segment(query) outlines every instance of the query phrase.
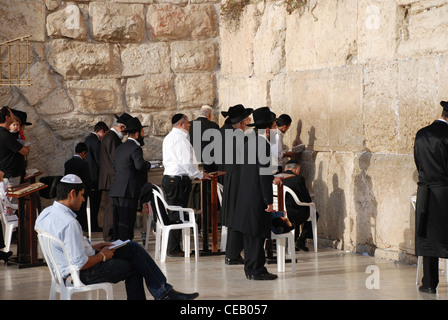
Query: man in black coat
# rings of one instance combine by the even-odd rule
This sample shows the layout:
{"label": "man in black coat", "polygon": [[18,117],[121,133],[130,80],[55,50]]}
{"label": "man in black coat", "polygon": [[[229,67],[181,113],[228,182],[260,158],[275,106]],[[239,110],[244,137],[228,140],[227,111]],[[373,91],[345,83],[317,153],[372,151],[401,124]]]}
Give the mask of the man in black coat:
{"label": "man in black coat", "polygon": [[118,239],[125,240],[129,239],[132,240],[134,236],[134,227],[141,189],[147,181],[147,173],[151,167],[151,163],[143,159],[143,152],[142,148],[144,136],[144,128],[141,124],[138,118],[133,118],[126,123],[125,131],[129,134],[126,142],[117,147],[114,158],[115,177],[108,196],[113,199],[113,236],[114,240]]}
{"label": "man in black coat", "polygon": [[[90,190],[91,182],[89,166],[85,159],[88,153],[88,149],[86,144],[83,142],[81,142],[76,145],[75,149],[75,153],[72,158],[66,161],[64,165],[64,176],[68,174],[74,174],[80,178],[83,182],[86,187],[85,197],[90,196],[89,192]],[[85,201],[78,212],[74,212],[77,214],[77,219],[85,232],[87,229],[87,219],[86,206],[87,202]]]}
{"label": "man in black coat", "polygon": [[[250,108],[246,108],[241,104],[229,108],[227,121],[225,122],[231,125],[230,128],[222,129],[222,136],[227,143],[223,143],[223,169],[226,173],[224,176],[221,216],[222,224],[227,227],[227,235],[225,263],[231,265],[244,263],[241,253],[244,247],[243,238],[242,233],[233,231],[233,221],[235,206],[239,192],[242,160],[246,126],[250,121],[250,116],[254,110]],[[226,134],[229,141],[225,140]],[[228,152],[225,151],[227,146]]]}
{"label": "man in black coat", "polygon": [[114,156],[116,148],[121,145],[124,134],[122,131],[126,128],[125,123],[133,117],[125,112],[120,116],[115,115],[115,122],[107,134],[106,134],[101,142],[100,161],[100,168],[98,180],[98,189],[106,192],[105,199],[105,204],[103,222],[103,240],[108,241],[112,240],[113,226],[112,199],[107,194],[111,187],[115,173],[113,168]]}
{"label": "man in black coat", "polygon": [[276,115],[267,107],[262,107],[253,112],[254,123],[247,126],[255,126],[254,132],[249,135],[247,141],[244,146],[244,163],[241,168],[241,176],[239,192],[235,208],[233,227],[235,231],[243,232],[244,240],[244,268],[247,280],[273,280],[277,278],[277,275],[269,273],[265,266],[265,258],[264,245],[265,239],[269,239],[271,235],[271,213],[273,210],[273,189],[272,185],[274,180],[273,171],[275,169],[272,165],[269,139],[271,129],[275,129],[275,125]]}
{"label": "man in black coat", "polygon": [[424,292],[435,293],[439,280],[438,270],[439,258],[448,258],[448,202],[446,201],[448,194],[448,102],[442,100],[441,104],[443,108],[441,118],[435,121],[430,125],[419,130],[416,135],[414,147],[414,157],[419,176],[418,183],[416,209],[416,230],[416,256],[423,256],[423,271],[422,286],[418,289]]}
{"label": "man in black coat", "polygon": [[[285,199],[285,206],[288,218],[295,226],[295,245],[297,250],[302,249],[300,250],[308,251],[306,244],[306,239],[312,238],[312,228],[311,221],[308,221],[310,214],[310,208],[307,206],[298,206],[291,195],[287,194]],[[301,202],[308,203],[312,202],[312,200],[305,183],[305,178],[299,175],[300,171],[300,165],[297,160],[289,160],[286,164],[284,174],[294,174],[294,176],[283,181],[284,186],[291,188],[297,196]],[[304,225],[302,229],[300,228],[303,223]],[[318,216],[316,212],[316,218]]]}
{"label": "man in black coat", "polygon": [[92,231],[101,231],[98,225],[98,213],[100,208],[102,191],[98,187],[98,182],[100,163],[100,155],[101,141],[106,134],[109,130],[109,128],[102,120],[94,126],[94,130],[87,136],[84,142],[89,150],[85,159],[87,162],[89,167],[91,182],[89,195],[90,203],[91,214],[92,224]]}
{"label": "man in black coat", "polygon": [[217,166],[213,158],[214,154],[211,154],[211,159],[207,158],[208,154],[204,158],[203,152],[204,148],[212,141],[204,140],[202,139],[203,135],[206,130],[211,129],[219,130],[219,125],[211,120],[212,114],[212,107],[206,105],[201,108],[199,117],[196,119],[190,122],[190,128],[189,132],[190,136],[190,141],[195,151],[196,159],[204,163],[203,167],[206,172],[213,172],[217,170]]}

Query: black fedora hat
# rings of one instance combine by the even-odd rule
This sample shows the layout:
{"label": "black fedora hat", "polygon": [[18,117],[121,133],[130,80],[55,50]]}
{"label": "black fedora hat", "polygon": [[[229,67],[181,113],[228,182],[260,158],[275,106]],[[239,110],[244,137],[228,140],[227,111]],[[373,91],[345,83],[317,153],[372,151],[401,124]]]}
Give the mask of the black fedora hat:
{"label": "black fedora hat", "polygon": [[20,121],[22,126],[23,125],[33,125],[31,124],[33,123],[27,122],[27,113],[23,111],[12,109],[11,110],[16,118],[17,117]]}
{"label": "black fedora hat", "polygon": [[446,112],[447,110],[448,112],[448,101],[441,101],[440,104]]}
{"label": "black fedora hat", "polygon": [[143,126],[140,121],[137,117],[133,117],[130,119],[125,123],[126,129],[122,130],[122,132],[126,132],[139,131],[143,128],[147,127],[148,126]]}
{"label": "black fedora hat", "polygon": [[114,114],[115,117],[117,122],[122,124],[126,124],[127,121],[133,118],[132,116],[127,113],[124,113],[120,116]]}
{"label": "black fedora hat", "polygon": [[239,104],[229,108],[228,113],[227,111],[228,118],[226,122],[232,124],[236,124],[242,121],[248,117],[252,114],[254,110],[251,108],[245,108],[243,105]]}
{"label": "black fedora hat", "polygon": [[253,127],[257,126],[271,123],[275,121],[276,121],[276,114],[271,111],[269,107],[261,107],[253,111],[253,115],[254,123],[249,124],[247,125]]}

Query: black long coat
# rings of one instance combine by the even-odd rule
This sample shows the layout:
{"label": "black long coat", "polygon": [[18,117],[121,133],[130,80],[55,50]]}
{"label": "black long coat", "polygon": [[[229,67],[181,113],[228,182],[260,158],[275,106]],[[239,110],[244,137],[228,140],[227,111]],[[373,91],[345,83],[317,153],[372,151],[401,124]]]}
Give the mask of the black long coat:
{"label": "black long coat", "polygon": [[[190,125],[190,141],[194,149],[197,160],[201,159],[201,162],[204,162],[204,170],[207,172],[213,172],[217,170],[217,166],[215,162],[206,162],[204,158],[202,153],[204,149],[207,145],[212,142],[201,138],[206,130],[211,129],[219,130],[219,125],[213,121],[209,120],[205,117],[199,117],[191,122]],[[196,129],[195,123],[200,123],[200,135],[201,139],[195,142],[195,127]],[[196,145],[196,143],[200,143],[200,145]],[[213,153],[211,156],[214,157]]]}
{"label": "black long coat", "polygon": [[147,183],[148,177],[147,172],[150,170],[151,164],[143,158],[143,149],[135,143],[135,141],[128,139],[126,142],[117,147],[114,158],[115,177],[109,192],[109,197],[116,197],[134,199],[139,199],[142,187]]}
{"label": "black long coat", "polygon": [[100,168],[98,182],[98,190],[110,190],[114,177],[115,173],[113,167],[114,157],[115,151],[118,146],[122,144],[121,140],[118,136],[113,130],[109,130],[103,138],[101,142],[100,161]]}
{"label": "black long coat", "polygon": [[417,192],[416,215],[416,255],[448,258],[448,160],[448,124],[442,121],[437,120],[430,125],[419,130],[415,138],[414,153],[415,161],[419,175],[419,179]]}
{"label": "black long coat", "polygon": [[[227,128],[228,130],[232,130],[236,137],[231,141],[227,141],[223,144],[229,147],[227,154],[224,147],[223,158],[223,169],[226,173],[223,177],[224,182],[223,185],[223,193],[221,214],[222,224],[233,229],[233,220],[236,203],[239,192],[242,161],[238,161],[238,159],[244,160],[243,156],[245,137],[244,132],[238,129],[236,130]],[[223,130],[222,134],[224,137],[225,133]],[[240,139],[241,144],[240,146],[238,141]]]}
{"label": "black long coat", "polygon": [[87,145],[88,151],[87,155],[85,159],[89,166],[91,182],[91,188],[97,190],[98,188],[99,169],[100,165],[100,154],[101,142],[98,136],[94,133],[90,133],[86,138],[84,142]]}
{"label": "black long coat", "polygon": [[254,134],[250,134],[247,141],[244,146],[244,163],[241,168],[241,176],[239,192],[235,209],[233,226],[234,230],[239,231],[251,237],[264,238],[269,239],[271,235],[271,213],[266,212],[265,210],[269,204],[273,204],[273,189],[272,185],[273,179],[273,175],[266,172],[270,170],[270,163],[263,163],[265,159],[270,159],[270,146],[268,142],[264,137]]}
{"label": "black long coat", "polygon": [[78,156],[74,156],[68,160],[64,163],[64,175],[70,174],[74,174],[78,176],[83,182],[86,187],[85,192],[86,195],[88,195],[91,187],[91,180],[89,167],[87,161]]}

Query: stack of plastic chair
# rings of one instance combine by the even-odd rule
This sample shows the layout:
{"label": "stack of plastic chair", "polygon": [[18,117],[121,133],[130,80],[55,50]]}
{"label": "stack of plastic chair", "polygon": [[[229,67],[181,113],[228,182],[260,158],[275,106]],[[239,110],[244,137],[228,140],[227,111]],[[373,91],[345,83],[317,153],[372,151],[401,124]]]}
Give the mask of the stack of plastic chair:
{"label": "stack of plastic chair", "polygon": [[4,252],[9,252],[10,248],[13,231],[17,228],[19,223],[17,215],[13,214],[12,215],[8,215],[4,208],[10,208],[14,211],[18,209],[18,205],[10,202],[6,196],[5,184],[0,180],[0,207],[1,221],[3,224],[3,228],[5,245]]}

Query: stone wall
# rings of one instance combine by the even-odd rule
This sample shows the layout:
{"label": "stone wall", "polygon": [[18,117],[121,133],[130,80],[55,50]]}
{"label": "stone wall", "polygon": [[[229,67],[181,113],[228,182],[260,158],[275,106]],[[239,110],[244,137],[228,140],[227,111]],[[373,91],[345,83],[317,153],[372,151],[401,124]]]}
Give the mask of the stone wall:
{"label": "stone wall", "polygon": [[439,117],[441,113],[440,100],[448,99],[448,19],[448,4],[441,0],[418,1],[414,0],[347,0],[343,1],[307,0],[305,6],[289,14],[284,2],[254,2],[243,9],[239,21],[239,28],[231,21],[222,21],[220,30],[221,50],[221,71],[218,83],[220,109],[239,103],[252,108],[268,105],[278,114],[287,113],[293,117],[293,124],[284,139],[289,146],[301,143],[306,144],[306,151],[300,156],[302,167],[319,212],[318,233],[321,242],[346,250],[379,254],[396,259],[406,259],[414,253],[414,216],[409,198],[416,192],[417,175],[413,157],[413,141],[416,131]]}
{"label": "stone wall", "polygon": [[134,0],[84,0],[72,1],[50,0],[0,0],[0,42],[31,34],[32,50],[31,76],[33,85],[29,87],[0,87],[0,104],[26,111],[33,125],[26,128],[27,139],[34,142],[29,157],[29,166],[42,170],[47,174],[62,174],[64,162],[73,154],[75,144],[80,141],[92,130],[95,123],[102,120],[111,125],[113,120],[113,114],[130,113],[141,118],[143,124],[149,126],[149,133],[144,150],[146,159],[161,159],[161,142],[171,128],[170,117],[177,112],[183,112],[194,118],[203,104],[217,105],[217,81],[219,40],[218,21],[219,4],[212,0],[176,0],[172,1]]}
{"label": "stone wall", "polygon": [[301,154],[302,171],[313,194],[320,216],[318,227],[319,240],[344,250],[365,251],[394,258],[408,257],[414,253],[414,217],[409,198],[416,190],[416,172],[412,152],[415,133],[440,115],[439,100],[448,99],[448,25],[446,0],[307,0],[305,6],[288,13],[285,3],[295,2],[254,1],[242,10],[238,27],[220,18],[220,2],[212,0],[0,0],[0,42],[29,34],[32,41],[31,87],[0,87],[0,102],[27,112],[32,125],[25,132],[29,141],[34,141],[29,158],[30,167],[41,169],[47,174],[61,174],[64,161],[72,155],[75,144],[85,136],[99,119],[111,124],[114,113],[129,112],[140,117],[151,133],[144,150],[147,159],[161,159],[161,142],[170,129],[170,116],[179,110],[193,117],[202,104],[215,106],[216,113],[238,103],[254,108],[268,105],[278,114],[287,113],[294,119],[284,141],[290,145],[305,143],[306,151]]}

